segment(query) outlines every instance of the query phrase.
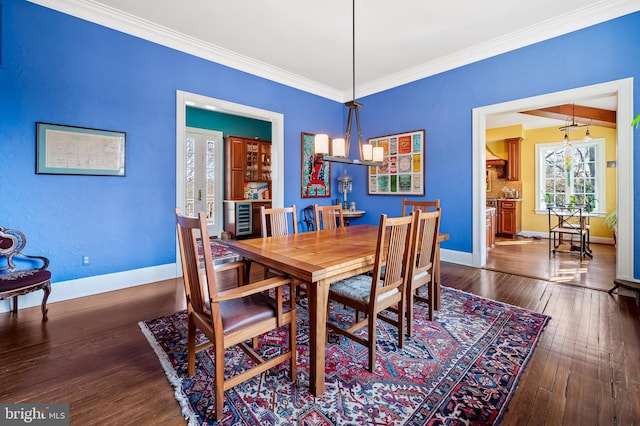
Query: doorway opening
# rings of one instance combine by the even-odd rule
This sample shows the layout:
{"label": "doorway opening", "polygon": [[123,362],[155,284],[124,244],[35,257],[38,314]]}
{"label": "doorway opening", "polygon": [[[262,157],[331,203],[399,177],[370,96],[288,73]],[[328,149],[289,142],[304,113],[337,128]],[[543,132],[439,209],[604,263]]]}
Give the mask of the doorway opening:
{"label": "doorway opening", "polygon": [[[196,94],[177,90],[176,95],[176,206],[183,211],[187,211],[185,144],[187,137],[186,115],[187,107],[206,109],[220,113],[267,121],[271,123],[272,158],[272,206],[282,208],[284,200],[284,114]],[[179,252],[176,239],[176,273],[178,277],[182,274]],[[224,196],[221,183],[219,184],[220,199]]]}
{"label": "doorway opening", "polygon": [[633,78],[615,81],[558,92],[473,109],[473,235],[473,267],[485,267],[487,258],[485,205],[486,205],[486,120],[489,115],[529,110],[567,103],[577,103],[582,99],[590,99],[614,95],[617,99],[617,117],[616,121],[617,133],[616,143],[617,147],[617,192],[618,238],[616,248],[616,265],[615,278],[633,280],[633,231],[634,215],[632,203],[633,199],[633,170],[632,166],[633,150],[633,133],[629,124],[633,118],[632,107]]}

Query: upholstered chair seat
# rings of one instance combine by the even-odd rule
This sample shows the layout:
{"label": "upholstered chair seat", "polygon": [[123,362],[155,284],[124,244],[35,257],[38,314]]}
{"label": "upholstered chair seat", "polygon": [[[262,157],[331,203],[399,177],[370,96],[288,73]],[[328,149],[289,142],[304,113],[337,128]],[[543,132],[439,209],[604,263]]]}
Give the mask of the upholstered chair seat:
{"label": "upholstered chair seat", "polygon": [[26,244],[26,239],[23,233],[19,231],[0,227],[0,300],[13,298],[13,313],[18,313],[18,296],[42,289],[44,293],[41,306],[43,321],[47,321],[47,312],[46,303],[51,290],[51,272],[47,269],[49,261],[46,257],[25,255],[21,252]]}
{"label": "upholstered chair seat", "polygon": [[[371,276],[367,275],[358,275],[337,282],[331,286],[331,291],[336,294],[356,300],[363,303],[368,304],[370,300],[371,286]],[[388,297],[392,297],[398,293],[398,289],[395,288],[378,295],[378,302],[382,301]],[[381,280],[378,287],[382,287],[383,283]]]}

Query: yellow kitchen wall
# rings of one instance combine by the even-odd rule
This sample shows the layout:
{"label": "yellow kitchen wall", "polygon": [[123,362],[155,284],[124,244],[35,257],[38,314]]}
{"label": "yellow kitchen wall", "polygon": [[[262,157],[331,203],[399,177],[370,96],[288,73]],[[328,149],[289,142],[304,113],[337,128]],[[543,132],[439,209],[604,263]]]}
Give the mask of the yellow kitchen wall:
{"label": "yellow kitchen wall", "polygon": [[[523,140],[521,141],[520,158],[522,189],[522,232],[548,233],[548,214],[535,214],[535,199],[540,195],[535,193],[535,146],[542,143],[561,142],[564,135],[557,127],[539,129],[525,130]],[[590,131],[593,138],[605,138],[605,162],[616,161],[617,156],[616,149],[616,130],[602,127],[590,126]],[[606,183],[605,187],[606,195],[605,206],[607,214],[616,209],[617,204],[616,181],[617,177],[616,168],[610,167],[605,170]],[[590,233],[592,239],[604,238],[613,239],[612,233],[604,223],[604,217],[601,218],[591,218],[590,225]],[[571,140],[578,140],[585,134],[581,129],[569,135]]]}
{"label": "yellow kitchen wall", "polygon": [[503,159],[507,159],[508,157],[507,146],[505,140],[518,137],[523,138],[524,136],[524,130],[522,125],[514,125],[512,126],[508,126],[497,128],[487,129],[486,134],[486,145],[495,155]]}
{"label": "yellow kitchen wall", "polygon": [[496,141],[500,141],[504,142],[505,139],[509,139],[518,137],[522,138],[525,136],[524,129],[522,125],[514,125],[512,126],[508,126],[490,129],[486,129],[486,141],[490,146],[490,143]]}

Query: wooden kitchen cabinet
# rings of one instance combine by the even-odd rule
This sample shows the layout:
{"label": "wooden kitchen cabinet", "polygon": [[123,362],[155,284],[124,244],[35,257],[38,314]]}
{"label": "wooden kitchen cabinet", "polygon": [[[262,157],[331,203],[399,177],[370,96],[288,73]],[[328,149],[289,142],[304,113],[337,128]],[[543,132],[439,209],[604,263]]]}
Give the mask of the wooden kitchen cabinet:
{"label": "wooden kitchen cabinet", "polygon": [[226,199],[233,200],[241,200],[245,198],[244,187],[246,182],[266,182],[269,186],[269,195],[271,192],[271,173],[272,169],[271,152],[271,142],[257,139],[253,139],[234,136],[228,136],[225,143],[226,163],[226,178],[225,182]]}
{"label": "wooden kitchen cabinet", "polygon": [[521,202],[518,200],[498,200],[498,235],[513,238],[521,231]]}
{"label": "wooden kitchen cabinet", "polygon": [[520,148],[521,138],[511,138],[506,140],[507,150],[508,156],[507,167],[507,180],[514,181],[520,181]]}
{"label": "wooden kitchen cabinet", "polygon": [[495,247],[496,227],[496,208],[488,208],[486,211],[486,247],[489,249]]}

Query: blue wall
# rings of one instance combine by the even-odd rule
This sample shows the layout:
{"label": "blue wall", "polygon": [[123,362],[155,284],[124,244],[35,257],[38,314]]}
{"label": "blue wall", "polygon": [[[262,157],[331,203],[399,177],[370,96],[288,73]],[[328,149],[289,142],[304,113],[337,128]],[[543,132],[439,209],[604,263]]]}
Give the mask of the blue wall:
{"label": "blue wall", "polygon": [[[365,106],[362,110],[362,128],[368,132],[369,137],[418,129],[426,129],[426,199],[440,198],[445,212],[441,226],[443,230],[451,233],[451,240],[442,244],[444,248],[466,252],[472,252],[472,109],[478,107],[630,77],[634,77],[634,111],[640,112],[640,12],[638,12],[572,33],[449,71],[361,99]],[[401,211],[401,197],[363,196],[358,204],[366,205],[368,216],[373,217],[385,211]],[[639,183],[640,148],[634,151],[634,211],[640,211]],[[636,215],[634,246],[636,257],[634,261],[635,276],[640,278],[640,240],[638,236],[640,215]],[[360,180],[364,186],[366,172],[362,171]],[[640,132],[636,130],[633,138],[638,139]]]}
{"label": "blue wall", "polygon": [[[333,135],[342,128],[342,105],[334,102],[127,35],[21,0],[4,0],[3,5],[3,59],[0,71],[0,178],[3,188],[0,216],[1,226],[23,230],[28,238],[27,253],[42,253],[50,258],[54,282],[166,264],[175,263],[175,179],[176,89],[281,113],[286,116],[285,143],[296,148],[285,153],[285,164],[300,164],[300,131],[318,131],[320,126]],[[127,133],[126,177],[35,175],[35,121],[123,131]],[[285,180],[293,185],[301,180],[299,166],[285,169]],[[82,266],[83,255],[91,257],[90,265]]]}
{"label": "blue wall", "polygon": [[[303,92],[87,22],[20,0],[3,0],[3,58],[0,70],[0,180],[3,185],[0,225],[23,230],[29,239],[27,252],[45,254],[50,258],[54,282],[173,263],[175,259],[175,235],[173,213],[175,205],[175,109],[176,89],[277,112],[285,115],[285,204],[295,203],[301,208],[312,202],[300,198],[300,132],[343,134],[346,111],[342,104]],[[471,253],[472,199],[471,108],[627,77],[640,78],[640,13],[634,14],[450,71],[362,99],[362,126],[365,138],[416,129],[426,129],[426,198],[440,198],[447,211],[442,227],[452,233],[444,248]],[[123,131],[127,133],[127,177],[35,175],[35,121]],[[376,223],[379,212],[400,211],[401,197],[366,196],[365,168],[349,167],[356,188],[349,198],[368,211],[365,222]],[[640,150],[636,149],[633,169],[638,170]],[[92,258],[89,266],[80,265],[84,254]],[[336,164],[333,181],[343,169]],[[635,84],[636,112],[640,94]],[[638,212],[640,196],[633,201]],[[637,216],[635,236],[640,232]],[[640,270],[637,258],[634,270]],[[576,67],[591,58],[587,65]]]}

